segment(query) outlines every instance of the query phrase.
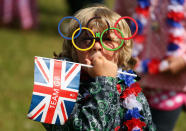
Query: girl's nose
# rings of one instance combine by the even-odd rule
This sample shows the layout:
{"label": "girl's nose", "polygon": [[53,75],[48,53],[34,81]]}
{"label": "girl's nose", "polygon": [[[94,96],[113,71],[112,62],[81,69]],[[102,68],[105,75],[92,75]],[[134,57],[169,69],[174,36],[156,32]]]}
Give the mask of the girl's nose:
{"label": "girl's nose", "polygon": [[94,51],[102,51],[102,46],[100,42],[101,41],[96,41],[92,49]]}

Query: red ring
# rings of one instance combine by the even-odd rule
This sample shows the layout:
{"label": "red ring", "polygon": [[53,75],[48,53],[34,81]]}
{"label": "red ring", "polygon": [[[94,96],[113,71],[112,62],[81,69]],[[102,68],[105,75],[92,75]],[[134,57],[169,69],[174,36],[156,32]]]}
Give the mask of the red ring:
{"label": "red ring", "polygon": [[123,38],[118,34],[116,30],[114,30],[114,31],[118,38],[119,37],[121,39],[127,40],[131,39],[137,34],[138,30],[138,25],[136,21],[136,20],[131,17],[127,16],[125,16],[120,18],[119,18],[114,25],[114,28],[117,28],[117,25],[121,19],[128,19],[132,20],[135,24],[136,26],[136,30],[132,36],[127,38]]}

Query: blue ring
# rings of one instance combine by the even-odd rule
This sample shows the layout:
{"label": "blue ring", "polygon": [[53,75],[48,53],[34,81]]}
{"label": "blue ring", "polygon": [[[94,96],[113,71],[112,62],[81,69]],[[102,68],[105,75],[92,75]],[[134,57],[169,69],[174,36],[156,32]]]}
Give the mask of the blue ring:
{"label": "blue ring", "polygon": [[74,38],[75,39],[79,36],[82,30],[82,28],[81,30],[82,26],[79,20],[75,17],[71,16],[66,16],[68,17],[63,17],[60,21],[58,25],[58,31],[61,36],[65,39],[70,40],[72,40],[72,38],[64,36],[61,32],[60,30],[60,26],[62,22],[66,19],[70,18],[76,20],[79,24],[80,31],[78,33]]}

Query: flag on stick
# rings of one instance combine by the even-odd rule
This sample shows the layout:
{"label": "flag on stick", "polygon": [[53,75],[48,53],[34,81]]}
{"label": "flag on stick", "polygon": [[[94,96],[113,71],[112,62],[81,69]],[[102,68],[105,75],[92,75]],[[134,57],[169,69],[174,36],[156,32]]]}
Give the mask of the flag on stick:
{"label": "flag on stick", "polygon": [[34,81],[34,86],[31,104],[29,112],[27,116],[30,119],[41,122],[51,124],[63,125],[67,120],[69,117],[72,111],[76,101],[78,95],[79,85],[80,75],[81,65],[77,63],[70,63],[66,61],[59,60],[39,57],[35,57]]}

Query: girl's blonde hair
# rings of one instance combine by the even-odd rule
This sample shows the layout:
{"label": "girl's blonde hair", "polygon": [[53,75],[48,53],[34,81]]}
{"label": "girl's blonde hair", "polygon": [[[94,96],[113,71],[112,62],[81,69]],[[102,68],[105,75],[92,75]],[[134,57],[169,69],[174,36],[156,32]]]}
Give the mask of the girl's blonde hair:
{"label": "girl's blonde hair", "polygon": [[[121,16],[110,9],[104,6],[103,6],[97,5],[99,6],[90,7],[79,10],[75,15],[76,18],[81,22],[82,26],[82,27],[86,27],[89,20],[94,17],[99,17],[102,19],[96,19],[91,22],[89,24],[88,28],[92,29],[95,28],[99,30],[99,31],[103,31],[104,29],[108,28],[107,24],[106,24],[105,20],[107,20],[110,26],[110,27],[114,27],[115,22],[120,18],[121,18]],[[131,68],[132,65],[133,67],[134,62],[131,58],[132,48],[133,44],[132,40],[126,40],[125,39],[123,48],[120,49],[119,52],[118,67],[120,67],[126,70]],[[75,62],[78,62],[77,54],[76,53],[76,49],[73,47],[72,42],[71,40],[66,40],[65,38],[62,49],[62,53],[58,56],[63,58],[65,57]],[[125,38],[130,37],[131,35],[130,29],[128,25],[125,20],[121,20],[118,24],[117,28],[121,30],[122,31]],[[68,31],[68,37],[71,37],[73,32],[78,28],[79,28],[79,26],[78,22],[72,19],[69,24]],[[94,22],[93,21],[96,21],[96,23]]]}

